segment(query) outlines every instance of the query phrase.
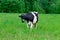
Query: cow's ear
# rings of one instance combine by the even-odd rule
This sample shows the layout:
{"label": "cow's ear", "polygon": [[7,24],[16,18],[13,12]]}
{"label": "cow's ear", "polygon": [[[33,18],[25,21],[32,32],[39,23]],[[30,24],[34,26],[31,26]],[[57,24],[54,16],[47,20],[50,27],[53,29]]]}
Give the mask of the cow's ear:
{"label": "cow's ear", "polygon": [[21,14],[19,14],[19,17],[21,17]]}

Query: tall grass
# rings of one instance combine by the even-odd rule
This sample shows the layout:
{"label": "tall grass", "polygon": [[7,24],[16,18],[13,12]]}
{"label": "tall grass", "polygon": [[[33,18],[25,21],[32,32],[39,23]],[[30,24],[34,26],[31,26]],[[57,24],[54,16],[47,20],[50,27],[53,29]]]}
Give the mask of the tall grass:
{"label": "tall grass", "polygon": [[60,14],[39,14],[39,20],[37,24],[37,28],[33,28],[31,31],[30,29],[26,27],[26,23],[22,23],[18,15],[20,14],[13,14],[7,13],[9,14],[3,13],[1,14],[0,12],[0,40],[60,40]]}

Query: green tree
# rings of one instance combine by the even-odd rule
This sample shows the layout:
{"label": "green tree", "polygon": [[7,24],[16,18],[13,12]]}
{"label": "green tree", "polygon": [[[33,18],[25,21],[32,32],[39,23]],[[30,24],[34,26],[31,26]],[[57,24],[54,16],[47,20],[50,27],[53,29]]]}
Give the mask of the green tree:
{"label": "green tree", "polygon": [[33,11],[38,11],[40,13],[44,13],[44,11],[40,5],[39,2],[39,0],[34,0],[36,1],[33,1],[32,5],[33,9],[32,7]]}
{"label": "green tree", "polygon": [[25,7],[24,0],[1,0],[0,3],[0,12],[11,12],[18,13],[21,12],[19,13],[25,12]]}

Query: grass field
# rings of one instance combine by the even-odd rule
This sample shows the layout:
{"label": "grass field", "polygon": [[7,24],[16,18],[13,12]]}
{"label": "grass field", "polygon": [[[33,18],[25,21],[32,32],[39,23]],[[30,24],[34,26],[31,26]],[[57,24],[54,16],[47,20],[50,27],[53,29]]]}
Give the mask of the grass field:
{"label": "grass field", "polygon": [[39,14],[39,20],[37,26],[37,28],[33,28],[31,31],[30,29],[26,27],[26,23],[22,23],[18,15],[20,14],[15,13],[17,14],[11,13],[13,14],[7,13],[9,14],[5,13],[0,13],[0,40],[60,40],[60,14]]}

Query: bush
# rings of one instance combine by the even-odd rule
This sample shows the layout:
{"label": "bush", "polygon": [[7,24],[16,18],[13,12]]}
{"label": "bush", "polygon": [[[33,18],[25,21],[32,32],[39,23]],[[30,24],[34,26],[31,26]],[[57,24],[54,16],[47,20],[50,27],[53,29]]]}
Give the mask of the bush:
{"label": "bush", "polygon": [[24,10],[24,3],[21,1],[13,1],[9,0],[11,1],[7,0],[9,1],[5,0],[1,0],[3,1],[0,1],[0,12],[10,12],[11,14],[11,12],[15,13],[19,12],[17,13],[21,12],[19,13],[24,12],[25,8]]}
{"label": "bush", "polygon": [[31,1],[32,0],[0,0],[0,12],[11,13],[20,13],[32,11],[38,11],[39,13],[43,13],[44,11],[41,6],[40,7],[39,1],[35,0]]}
{"label": "bush", "polygon": [[54,13],[59,14],[60,12],[60,0],[57,0],[56,3],[52,3],[49,8],[49,12],[52,13]]}
{"label": "bush", "polygon": [[45,12],[42,8],[39,3],[39,1],[34,1],[33,4],[33,11],[38,11],[40,13],[44,13]]}

